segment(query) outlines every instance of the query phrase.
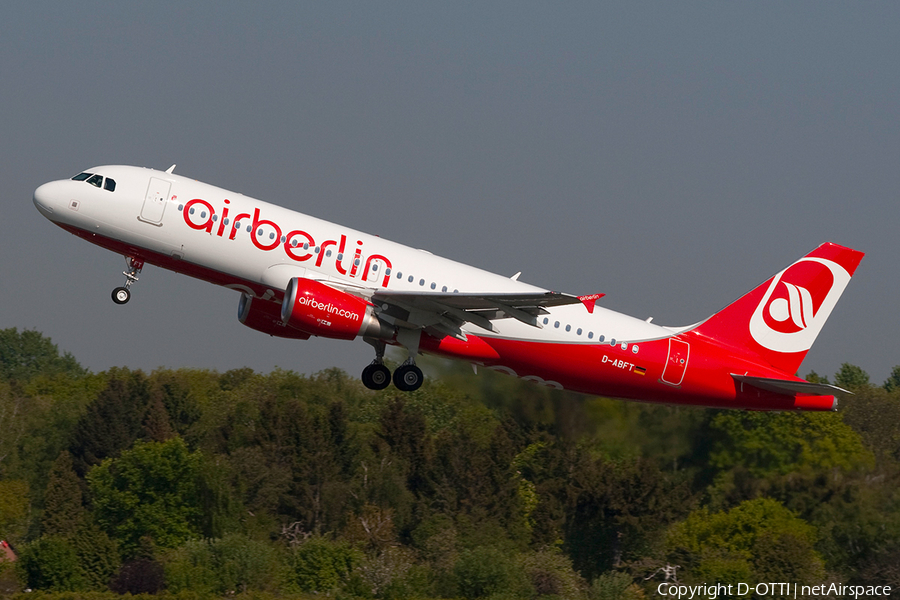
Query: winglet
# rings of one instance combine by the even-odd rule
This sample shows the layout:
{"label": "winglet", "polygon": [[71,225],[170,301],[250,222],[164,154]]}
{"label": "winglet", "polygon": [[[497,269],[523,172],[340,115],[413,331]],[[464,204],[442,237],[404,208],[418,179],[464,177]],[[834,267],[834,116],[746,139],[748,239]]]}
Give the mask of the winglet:
{"label": "winglet", "polygon": [[588,312],[592,314],[596,301],[605,296],[604,292],[603,293],[595,294],[580,296],[578,298],[585,306]]}

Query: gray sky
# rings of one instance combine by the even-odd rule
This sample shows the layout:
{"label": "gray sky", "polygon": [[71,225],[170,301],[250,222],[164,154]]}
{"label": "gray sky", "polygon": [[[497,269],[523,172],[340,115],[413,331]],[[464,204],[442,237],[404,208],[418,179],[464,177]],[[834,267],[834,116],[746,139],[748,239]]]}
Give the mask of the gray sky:
{"label": "gray sky", "polygon": [[245,328],[236,320],[237,293],[147,266],[128,306],[114,306],[109,291],[123,282],[124,259],[77,239],[43,219],[30,202],[34,187],[98,164],[130,164],[164,169],[177,162],[176,172],[506,275],[522,270],[522,281],[570,293],[605,292],[604,306],[662,324],[685,325],[705,318],[825,240],[860,249],[868,254],[800,370],[832,375],[844,361],[860,365],[880,384],[900,358],[897,222],[900,211],[900,5],[893,3],[781,2],[728,3],[332,2],[71,2],[37,0],[5,6],[0,24],[0,165],[4,232],[0,239],[0,327],[37,328],[94,371],[114,366],[288,369],[311,372],[335,365],[357,374],[371,359],[371,349],[361,342],[276,340]]}

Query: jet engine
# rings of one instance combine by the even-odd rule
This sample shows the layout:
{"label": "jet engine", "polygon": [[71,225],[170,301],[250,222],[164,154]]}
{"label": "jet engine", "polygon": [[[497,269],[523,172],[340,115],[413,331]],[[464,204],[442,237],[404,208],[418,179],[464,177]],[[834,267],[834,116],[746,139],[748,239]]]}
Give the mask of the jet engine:
{"label": "jet engine", "polygon": [[389,338],[393,336],[393,328],[378,319],[374,312],[373,305],[360,297],[341,291],[311,279],[295,277],[291,279],[285,292],[284,300],[281,307],[281,321],[289,326],[317,336],[341,339],[352,339],[358,336],[378,338]]}
{"label": "jet engine", "polygon": [[274,336],[295,339],[309,339],[310,334],[283,324],[280,317],[281,306],[274,302],[256,298],[243,292],[239,301],[238,314],[239,321],[252,329]]}

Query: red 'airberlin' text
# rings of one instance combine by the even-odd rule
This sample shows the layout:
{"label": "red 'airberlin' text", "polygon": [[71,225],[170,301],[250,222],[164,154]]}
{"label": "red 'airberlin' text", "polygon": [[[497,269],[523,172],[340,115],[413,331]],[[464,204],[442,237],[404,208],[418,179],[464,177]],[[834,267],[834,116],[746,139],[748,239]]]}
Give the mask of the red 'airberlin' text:
{"label": "red 'airberlin' text", "polygon": [[[219,215],[208,201],[201,199],[193,199],[185,204],[182,212],[185,223],[193,229],[223,238],[228,231],[227,239],[234,240],[243,224],[250,220],[250,238],[255,247],[264,251],[271,251],[281,247],[289,258],[298,262],[304,262],[315,258],[315,267],[321,267],[329,248],[337,246],[337,251],[334,266],[339,274],[352,278],[361,277],[361,281],[377,280],[379,266],[383,274],[382,287],[387,287],[390,280],[391,261],[383,255],[373,254],[366,257],[364,265],[362,252],[363,240],[357,240],[355,250],[352,257],[345,257],[347,242],[347,235],[341,235],[339,240],[326,240],[317,246],[314,238],[310,233],[296,229],[283,234],[283,228],[273,221],[261,219],[259,208],[255,208],[253,214],[241,213],[229,219],[229,200],[224,200],[225,205]],[[349,270],[342,263],[344,258],[351,260]],[[265,239],[264,234],[267,229],[270,233],[269,239]],[[195,215],[199,209],[199,220],[195,220]]]}

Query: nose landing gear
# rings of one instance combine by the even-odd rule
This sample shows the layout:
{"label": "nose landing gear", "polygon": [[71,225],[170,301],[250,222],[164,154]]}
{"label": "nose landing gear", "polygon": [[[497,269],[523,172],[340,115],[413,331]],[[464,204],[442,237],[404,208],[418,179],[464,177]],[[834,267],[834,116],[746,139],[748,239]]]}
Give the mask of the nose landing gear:
{"label": "nose landing gear", "polygon": [[127,270],[122,272],[126,279],[124,286],[116,287],[111,294],[113,302],[117,304],[126,304],[130,299],[131,295],[129,287],[139,280],[136,274],[140,272],[144,265],[144,261],[134,257],[126,257]]}

